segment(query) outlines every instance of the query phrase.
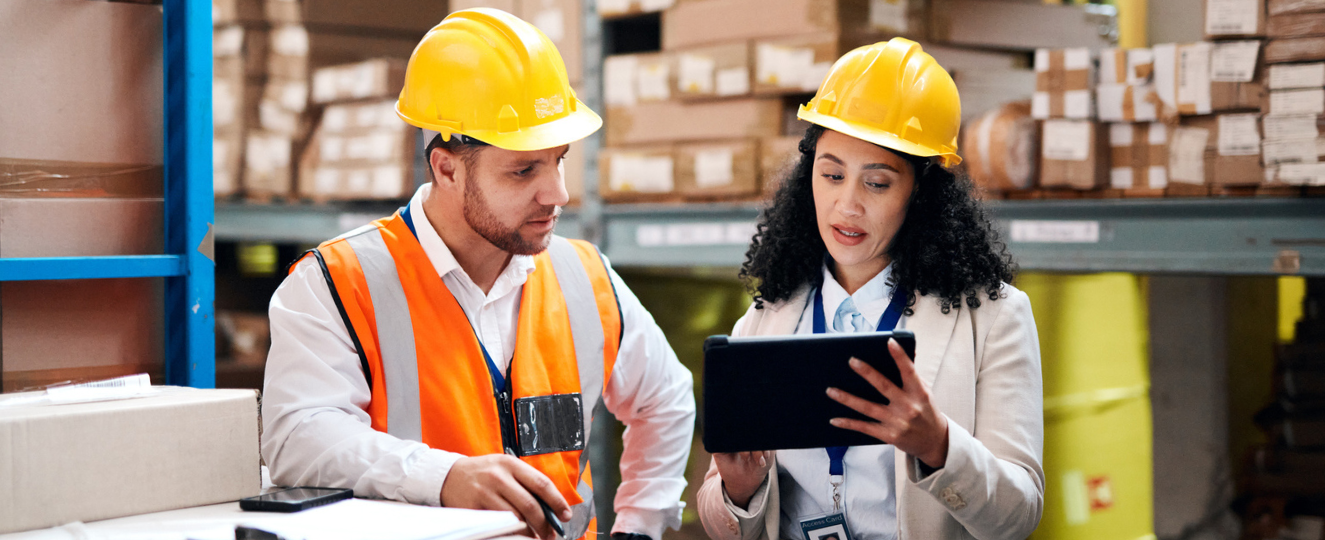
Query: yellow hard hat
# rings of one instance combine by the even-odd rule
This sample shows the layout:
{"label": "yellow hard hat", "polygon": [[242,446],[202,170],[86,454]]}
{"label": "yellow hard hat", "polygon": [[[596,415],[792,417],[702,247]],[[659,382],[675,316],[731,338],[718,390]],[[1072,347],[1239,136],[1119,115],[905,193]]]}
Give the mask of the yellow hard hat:
{"label": "yellow hard hat", "polygon": [[536,27],[504,11],[485,7],[454,12],[429,31],[414,50],[406,69],[404,85],[396,106],[397,115],[411,125],[436,131],[448,142],[452,134],[461,134],[503,149],[525,151],[558,147],[586,137],[602,127],[602,119],[577,98],[569,83],[563,59],[553,43]]}
{"label": "yellow hard hat", "polygon": [[953,79],[917,42],[901,38],[857,48],[846,54],[835,63],[813,99],[799,109],[798,118],[897,151],[921,157],[939,156],[943,167],[959,165],[961,158],[956,154],[961,115],[959,96]]}

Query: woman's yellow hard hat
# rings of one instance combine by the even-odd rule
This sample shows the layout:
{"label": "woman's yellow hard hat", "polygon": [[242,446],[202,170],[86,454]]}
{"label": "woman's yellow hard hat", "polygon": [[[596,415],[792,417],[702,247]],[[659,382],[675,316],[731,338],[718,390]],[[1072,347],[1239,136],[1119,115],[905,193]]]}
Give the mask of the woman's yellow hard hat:
{"label": "woman's yellow hard hat", "polygon": [[959,96],[953,79],[917,42],[901,38],[857,48],[846,54],[835,63],[813,99],[799,109],[798,118],[896,151],[922,157],[938,156],[944,168],[958,165],[962,159],[956,154],[961,115]]}
{"label": "woman's yellow hard hat", "polygon": [[462,134],[500,148],[523,151],[555,148],[586,137],[602,127],[602,119],[577,98],[569,83],[563,59],[553,43],[536,27],[504,11],[486,8],[478,8],[453,12],[425,35],[412,54],[406,69],[404,85],[396,106],[397,115],[411,125],[438,132],[448,142],[452,134]]}

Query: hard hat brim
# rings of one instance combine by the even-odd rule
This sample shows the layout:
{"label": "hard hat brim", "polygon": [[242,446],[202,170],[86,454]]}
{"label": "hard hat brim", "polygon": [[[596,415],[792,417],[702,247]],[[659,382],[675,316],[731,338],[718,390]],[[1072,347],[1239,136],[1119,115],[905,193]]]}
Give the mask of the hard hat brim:
{"label": "hard hat brim", "polygon": [[839,118],[819,113],[806,106],[801,106],[798,111],[797,117],[802,120],[896,151],[920,157],[939,157],[942,166],[950,168],[960,164],[963,159],[954,152],[947,152],[921,145],[905,140],[893,133],[845,121]]}
{"label": "hard hat brim", "polygon": [[536,151],[564,146],[589,136],[602,127],[603,119],[577,98],[575,110],[566,116],[550,122],[505,133],[494,130],[457,130],[445,125],[427,122],[404,115],[397,104],[397,115],[411,125],[445,134],[458,133],[477,139],[495,147],[515,151]]}

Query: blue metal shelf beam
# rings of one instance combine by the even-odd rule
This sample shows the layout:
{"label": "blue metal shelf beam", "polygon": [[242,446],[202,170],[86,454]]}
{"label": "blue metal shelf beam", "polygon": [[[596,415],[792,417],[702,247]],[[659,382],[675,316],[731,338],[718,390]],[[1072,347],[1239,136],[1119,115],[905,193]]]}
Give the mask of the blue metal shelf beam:
{"label": "blue metal shelf beam", "polygon": [[151,255],[143,256],[61,257],[19,258],[0,258],[0,281],[62,280],[77,279],[176,277],[185,275],[185,258],[175,255]]}

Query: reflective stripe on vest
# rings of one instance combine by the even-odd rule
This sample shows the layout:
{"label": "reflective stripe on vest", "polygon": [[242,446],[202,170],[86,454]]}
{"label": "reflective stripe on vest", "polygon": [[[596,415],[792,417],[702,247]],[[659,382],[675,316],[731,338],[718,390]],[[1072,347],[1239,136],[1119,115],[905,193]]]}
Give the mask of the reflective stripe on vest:
{"label": "reflective stripe on vest", "polygon": [[[450,292],[436,275],[417,242],[398,214],[324,244],[318,249],[334,294],[344,307],[347,326],[362,344],[374,401],[368,408],[374,427],[403,439],[421,441],[440,449],[471,455],[501,452],[501,444],[492,395],[485,364],[477,360],[484,379],[479,379],[472,362],[478,339]],[[509,370],[517,397],[578,392],[581,396],[585,447],[590,440],[593,412],[601,402],[604,382],[610,373],[619,343],[620,317],[605,264],[593,245],[554,236],[546,252],[535,257],[535,271],[529,275],[522,298],[515,357]],[[566,538],[580,538],[593,525],[594,507],[587,451],[567,451],[521,458],[549,476],[572,505],[573,517],[566,525]],[[483,403],[448,403],[444,407],[438,400],[437,366],[454,371],[455,379],[443,381],[441,395],[462,394],[454,399]],[[575,373],[564,372],[568,365],[524,365],[541,357],[547,359],[571,356],[576,357]],[[441,345],[425,321],[439,320],[438,335],[451,336]],[[573,350],[566,350],[563,338],[568,332]],[[520,374],[534,375],[534,381],[521,381]],[[419,374],[425,365],[431,370],[428,378]],[[427,313],[420,315],[411,313],[411,306]],[[460,421],[454,416],[467,414],[453,408],[471,412]],[[521,350],[533,357],[522,362]],[[469,334],[458,333],[461,323]]]}

